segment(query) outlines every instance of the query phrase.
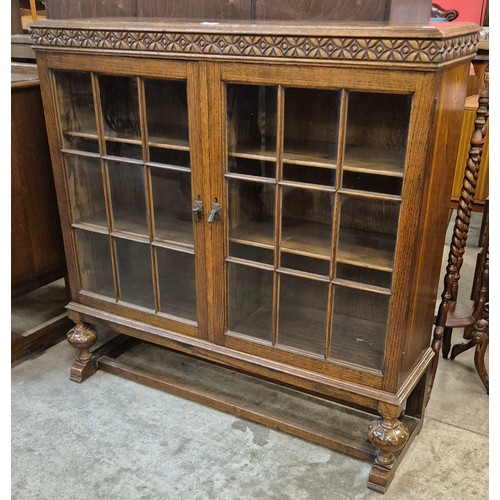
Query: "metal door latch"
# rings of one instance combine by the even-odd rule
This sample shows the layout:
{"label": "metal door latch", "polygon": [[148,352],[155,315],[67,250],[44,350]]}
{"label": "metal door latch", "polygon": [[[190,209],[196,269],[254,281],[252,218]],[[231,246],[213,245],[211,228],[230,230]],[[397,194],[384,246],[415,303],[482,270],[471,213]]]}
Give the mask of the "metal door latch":
{"label": "metal door latch", "polygon": [[198,221],[202,220],[203,214],[203,202],[200,200],[196,200],[192,209],[193,219],[196,222],[200,222]]}
{"label": "metal door latch", "polygon": [[213,202],[215,203],[212,203],[210,212],[208,218],[208,223],[212,223],[214,221],[220,221],[221,219],[221,206],[219,203]]}

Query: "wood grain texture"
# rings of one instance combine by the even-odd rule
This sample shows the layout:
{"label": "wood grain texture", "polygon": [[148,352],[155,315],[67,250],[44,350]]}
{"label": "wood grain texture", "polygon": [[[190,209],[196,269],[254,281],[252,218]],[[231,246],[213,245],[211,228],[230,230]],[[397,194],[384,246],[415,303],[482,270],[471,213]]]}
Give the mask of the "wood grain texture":
{"label": "wood grain texture", "polygon": [[82,1],[68,0],[46,0],[46,11],[47,19],[68,19],[85,18],[108,17],[114,16],[119,17],[132,17],[136,16],[137,8],[137,0],[107,0],[104,2],[100,0],[86,0]]}
{"label": "wood grain texture", "polygon": [[255,7],[256,19],[261,20],[327,20],[338,21],[342,20],[347,21],[382,21],[386,20],[387,0],[365,0],[354,2],[347,0],[335,0],[327,2],[323,0],[255,0]]}
{"label": "wood grain texture", "polygon": [[409,3],[405,0],[359,0],[354,4],[348,0],[327,1],[323,0],[205,0],[201,1],[189,0],[134,0],[105,2],[74,0],[46,0],[47,18],[123,17],[172,18],[199,19],[234,19],[285,20],[294,19],[311,21],[316,19],[338,21],[386,21],[426,23],[431,16],[431,0],[420,0]]}
{"label": "wood grain texture", "polygon": [[375,24],[369,28],[365,28],[319,24],[307,26],[296,24],[281,25],[277,23],[265,24],[265,30],[255,24],[221,23],[200,23],[156,24],[154,33],[150,27],[139,22],[115,23],[96,21],[91,27],[81,22],[63,22],[52,21],[42,24],[33,23],[29,28],[34,44],[51,48],[80,48],[88,50],[104,50],[144,52],[151,52],[163,57],[169,56],[196,57],[202,54],[216,58],[232,58],[239,57],[252,60],[306,60],[327,62],[333,60],[348,64],[361,61],[391,65],[434,68],[460,57],[467,57],[475,53],[478,39],[477,25],[463,23],[460,28],[434,27],[428,29],[400,26],[385,26],[385,31],[377,31],[382,27]]}
{"label": "wood grain texture", "polygon": [[404,349],[405,353],[400,378],[401,382],[423,351],[428,348],[431,334],[429,326],[433,324],[434,305],[438,290],[442,251],[448,220],[448,210],[437,211],[433,200],[447,199],[450,195],[453,181],[454,169],[449,167],[455,165],[460,135],[460,127],[451,124],[461,123],[463,114],[466,90],[463,83],[467,81],[468,65],[458,65],[444,71],[438,82],[436,90],[438,101],[435,119],[436,134],[430,152],[434,168],[428,174],[429,178],[427,200],[420,216],[424,218],[419,226],[425,229],[421,236],[421,248],[415,270],[413,300],[413,310],[408,323],[408,330],[413,331],[421,331],[420,335],[407,335]]}
{"label": "wood grain texture", "polygon": [[[223,23],[207,25],[170,21],[152,25],[146,21],[98,21],[94,23],[51,21],[32,29],[40,61],[54,162],[73,291],[69,317],[77,323],[104,325],[124,334],[353,406],[379,412],[390,431],[400,427],[396,420],[407,405],[416,418],[413,429],[420,429],[426,394],[423,386],[433,354],[428,344],[441,254],[435,243],[444,237],[448,206],[434,204],[451,186],[450,164],[457,143],[468,65],[478,42],[476,26],[420,27],[286,23]],[[55,99],[53,71],[77,70],[91,74],[98,134],[85,129],[75,131],[97,136],[98,152],[82,156],[100,158],[105,201],[99,205],[100,226],[88,221],[73,223],[67,173],[59,152],[65,138],[60,115],[68,105]],[[204,204],[204,213],[194,225],[194,243],[184,240],[186,232],[171,225],[158,232],[155,209],[172,210],[167,202],[155,203],[154,183],[171,175],[191,178],[191,201]],[[198,321],[180,319],[161,307],[168,290],[162,287],[161,264],[168,249],[195,262]],[[187,121],[178,107],[162,123],[160,111],[148,111],[147,78],[187,81]],[[381,453],[369,480],[374,489],[385,490],[408,446],[404,441],[401,453],[383,450],[392,438],[377,431]],[[123,94],[134,94],[138,112],[109,106],[108,89],[101,74],[137,82]],[[115,207],[118,197],[138,208],[138,182],[131,182],[134,169],[140,171],[146,198],[141,224]],[[109,265],[99,263],[106,251],[75,251],[74,233],[109,245]],[[179,294],[194,279],[178,263],[168,279]],[[109,274],[105,288],[84,278],[92,266]],[[121,181],[112,173],[119,154],[126,154]],[[133,114],[137,126],[131,132],[118,125]],[[142,373],[151,382],[171,388],[177,384]],[[299,172],[315,168],[329,175],[309,178]],[[219,206],[220,218],[207,219],[211,206]],[[383,191],[384,182],[369,182],[378,175],[393,186]],[[172,107],[179,97],[174,91],[166,101]],[[173,197],[186,213],[193,207]],[[79,176],[81,187],[91,186],[84,174]],[[183,134],[169,133],[180,122]],[[192,314],[188,300],[184,300],[186,315]],[[311,148],[311,140],[324,144]],[[364,185],[355,183],[367,175]]]}
{"label": "wood grain texture", "polygon": [[[463,177],[463,172],[470,145],[470,138],[473,130],[475,114],[478,104],[478,95],[467,97],[462,125],[454,179],[452,191],[452,201],[454,205],[458,201],[461,192]],[[489,195],[489,133],[487,131],[483,147],[480,164],[480,171],[477,183],[474,200],[474,206],[480,205],[484,205]]]}
{"label": "wood grain texture", "polygon": [[252,4],[252,0],[144,0],[136,0],[137,4],[137,16],[149,18],[171,18],[194,19],[208,20],[213,19],[225,19],[230,20],[251,19]]}
{"label": "wood grain texture", "polygon": [[385,19],[392,22],[407,23],[428,23],[431,16],[432,0],[412,0],[410,3],[406,0],[391,0],[388,4],[388,12]]}
{"label": "wood grain texture", "polygon": [[[56,198],[43,111],[36,67],[32,66],[32,73],[25,76],[29,81],[29,86],[15,86],[11,93],[12,102],[11,125],[11,148],[12,152],[11,171],[12,180],[11,203],[12,214],[11,227],[11,256],[12,284],[14,296],[24,293],[62,277],[67,273],[58,218]],[[37,79],[32,80],[33,72]],[[20,74],[17,83],[23,78]]]}

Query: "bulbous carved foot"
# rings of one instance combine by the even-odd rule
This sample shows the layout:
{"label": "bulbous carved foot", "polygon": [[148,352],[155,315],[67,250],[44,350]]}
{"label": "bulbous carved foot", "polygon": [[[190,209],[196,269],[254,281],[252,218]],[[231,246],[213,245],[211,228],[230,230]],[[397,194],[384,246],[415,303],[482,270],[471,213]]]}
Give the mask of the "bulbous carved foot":
{"label": "bulbous carved foot", "polygon": [[66,337],[70,345],[79,351],[76,360],[71,368],[70,374],[70,378],[72,381],[81,382],[88,378],[96,372],[96,367],[93,361],[90,349],[95,343],[97,339],[97,332],[92,326],[86,323],[77,323],[74,327],[69,330]]}
{"label": "bulbous carved foot", "polygon": [[378,454],[375,460],[369,477],[368,488],[384,493],[393,477],[391,470],[396,460],[395,453],[404,448],[410,437],[410,433],[406,425],[397,419],[389,417],[384,417],[371,423],[368,429],[368,437],[378,450]]}
{"label": "bulbous carved foot", "polygon": [[375,462],[382,466],[390,468],[396,459],[394,453],[403,448],[409,438],[409,432],[405,424],[396,419],[384,417],[371,423],[368,429],[368,436],[371,442],[378,448],[379,452]]}

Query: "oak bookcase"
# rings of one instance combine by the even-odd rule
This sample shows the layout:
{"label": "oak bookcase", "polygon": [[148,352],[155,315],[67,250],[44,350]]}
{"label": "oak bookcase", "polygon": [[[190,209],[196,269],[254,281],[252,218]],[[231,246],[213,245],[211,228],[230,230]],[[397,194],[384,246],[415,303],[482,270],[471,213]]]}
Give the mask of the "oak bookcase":
{"label": "oak bookcase", "polygon": [[[200,401],[373,462],[368,487],[384,492],[409,445],[420,429],[429,392],[434,353],[429,344],[470,62],[475,53],[479,28],[474,24],[420,25],[244,22],[156,22],[94,19],[37,22],[30,27],[39,69],[72,294],[68,315],[77,324],[68,334],[69,343],[79,351],[70,378],[80,382],[100,368]],[[119,361],[119,339],[91,353],[100,326],[135,338],[348,406],[371,416],[365,439],[351,439],[340,431],[329,435],[218,393],[218,387],[202,389]]]}

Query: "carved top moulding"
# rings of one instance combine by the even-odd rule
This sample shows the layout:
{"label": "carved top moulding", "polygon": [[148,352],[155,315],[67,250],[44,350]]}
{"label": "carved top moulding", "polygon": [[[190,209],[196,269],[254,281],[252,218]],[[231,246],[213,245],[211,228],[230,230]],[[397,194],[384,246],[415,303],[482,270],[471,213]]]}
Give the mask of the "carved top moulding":
{"label": "carved top moulding", "polygon": [[358,62],[385,63],[433,68],[475,54],[479,37],[479,27],[472,23],[438,23],[434,25],[393,25],[381,23],[365,23],[354,25],[328,23],[290,23],[250,22],[246,23],[204,22],[148,22],[143,19],[113,21],[92,19],[88,21],[39,21],[30,26],[31,37],[36,48],[76,49],[94,52],[134,52],[167,57],[242,58],[248,60],[270,60],[275,59],[297,61],[353,63]]}

